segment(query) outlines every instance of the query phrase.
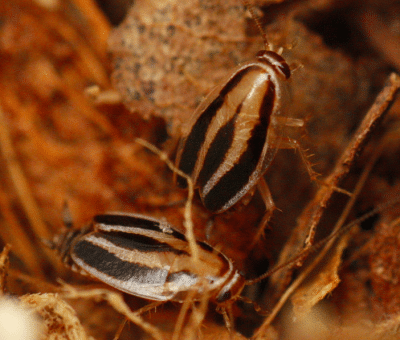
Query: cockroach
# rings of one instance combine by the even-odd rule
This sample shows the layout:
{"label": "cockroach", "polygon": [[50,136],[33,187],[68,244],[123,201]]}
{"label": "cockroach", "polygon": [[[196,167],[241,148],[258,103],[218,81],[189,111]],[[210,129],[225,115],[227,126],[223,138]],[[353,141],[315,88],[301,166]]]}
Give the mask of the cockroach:
{"label": "cockroach", "polygon": [[399,201],[398,199],[379,205],[376,209],[352,222],[286,262],[254,279],[246,280],[235,266],[232,260],[223,253],[205,242],[196,241],[199,252],[199,259],[194,267],[189,244],[184,235],[165,220],[134,213],[110,213],[95,216],[91,224],[81,229],[72,229],[72,223],[66,223],[67,231],[55,237],[50,246],[59,252],[64,262],[75,270],[93,277],[119,290],[132,295],[155,301],[184,301],[190,291],[196,293],[191,295],[195,301],[205,295],[218,304],[229,304],[238,299],[244,287],[259,282],[278,270],[291,264],[319,249],[329,240],[340,236],[359,223]]}
{"label": "cockroach", "polygon": [[[266,36],[257,17],[253,12],[253,8],[246,3],[263,37],[265,49],[257,53],[255,59],[239,66],[228,78],[209,93],[193,114],[189,122],[183,129],[176,159],[176,166],[191,178],[195,186],[199,191],[202,202],[206,209],[214,213],[222,213],[239,201],[257,185],[265,203],[267,212],[262,224],[266,224],[271,216],[275,206],[264,175],[274,158],[279,147],[295,148],[300,151],[310,173],[314,177],[312,169],[298,143],[294,140],[282,137],[284,125],[303,126],[303,120],[286,118],[290,99],[289,82],[291,70],[288,64],[280,54],[271,50]],[[186,181],[183,177],[176,176],[178,185],[185,187]]]}
{"label": "cockroach", "polygon": [[193,266],[189,244],[183,234],[178,231],[165,221],[139,214],[114,213],[95,216],[92,222],[88,227],[78,230],[70,229],[63,235],[57,238],[54,242],[64,261],[75,269],[81,270],[117,289],[132,295],[158,301],[176,301],[183,302],[188,292],[198,288],[197,300],[206,291],[217,302],[221,303],[239,294],[244,286],[245,280],[235,267],[229,258],[206,243],[197,241],[199,252],[199,260],[196,267]]}

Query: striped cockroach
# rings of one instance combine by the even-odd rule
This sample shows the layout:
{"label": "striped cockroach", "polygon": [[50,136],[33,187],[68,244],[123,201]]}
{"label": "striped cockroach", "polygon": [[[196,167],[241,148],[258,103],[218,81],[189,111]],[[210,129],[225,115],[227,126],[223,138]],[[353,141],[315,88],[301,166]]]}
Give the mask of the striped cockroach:
{"label": "striped cockroach", "polygon": [[68,230],[49,243],[52,248],[57,249],[65,263],[84,274],[88,274],[121,291],[150,300],[183,302],[189,293],[194,300],[198,300],[205,295],[218,304],[228,304],[238,299],[244,287],[259,282],[276,271],[296,261],[302,257],[318,249],[329,240],[338,236],[372,215],[400,201],[397,199],[379,206],[373,211],[359,218],[326,238],[313,247],[295,256],[285,263],[274,268],[252,280],[246,280],[233,263],[225,254],[204,242],[196,241],[199,252],[198,260],[194,266],[189,244],[184,235],[171,226],[167,221],[139,214],[127,213],[109,213],[95,216],[91,224],[83,229],[71,229],[72,223],[66,222]]}
{"label": "striped cockroach", "polygon": [[[303,126],[302,120],[286,118],[290,97],[288,83],[291,73],[289,65],[281,55],[269,49],[269,43],[258,19],[253,13],[252,7],[246,3],[251,12],[264,39],[265,49],[257,53],[255,60],[240,65],[225,81],[211,91],[195,111],[187,125],[183,129],[176,159],[176,166],[190,177],[199,191],[204,206],[213,213],[222,213],[242,199],[244,195],[258,185],[267,209],[264,225],[268,220],[274,208],[273,200],[263,176],[273,160],[278,148],[282,146],[300,149],[296,141],[286,139],[286,144],[282,142],[282,128],[286,125]],[[186,181],[178,176],[177,183],[184,188]],[[312,171],[311,166],[307,164],[308,171]]]}
{"label": "striped cockroach", "polygon": [[183,301],[189,291],[198,290],[194,299],[199,299],[202,294],[208,293],[216,302],[220,303],[239,295],[245,284],[245,279],[234,267],[232,261],[223,254],[204,242],[197,242],[200,257],[195,268],[191,259],[189,245],[184,236],[165,221],[138,214],[130,214],[113,213],[95,216],[91,225],[79,230],[69,229],[65,234],[58,237],[54,240],[54,248],[58,249],[64,261],[76,270],[80,269],[94,277],[126,293],[152,300],[161,301]]}

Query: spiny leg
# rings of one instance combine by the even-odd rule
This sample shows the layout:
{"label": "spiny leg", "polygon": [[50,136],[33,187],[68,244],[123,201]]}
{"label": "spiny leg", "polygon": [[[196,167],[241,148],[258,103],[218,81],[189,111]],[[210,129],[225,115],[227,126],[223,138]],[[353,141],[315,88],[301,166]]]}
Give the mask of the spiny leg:
{"label": "spiny leg", "polygon": [[119,340],[121,334],[126,324],[129,320],[126,316],[120,325],[115,335],[114,336],[113,340]]}
{"label": "spiny leg", "polygon": [[[287,137],[283,137],[280,144],[279,149],[293,149],[298,152],[306,168],[311,180],[316,182],[320,185],[325,185],[323,186],[329,185],[318,178],[319,174],[313,169],[310,161],[308,160],[309,156],[306,151],[302,148],[300,144],[297,140]],[[332,188],[336,191],[344,194],[351,197],[353,195],[349,191],[336,187]]]}
{"label": "spiny leg", "polygon": [[250,248],[251,249],[256,245],[261,237],[264,236],[264,232],[267,225],[272,216],[274,211],[276,208],[271,193],[267,184],[263,176],[257,183],[257,187],[260,193],[265,205],[266,211],[259,225]]}
{"label": "spiny leg", "polygon": [[150,303],[135,311],[134,310],[134,314],[139,315],[143,314],[154,309],[154,310],[159,306],[166,303],[164,302],[166,301],[155,301],[151,303]]}
{"label": "spiny leg", "polygon": [[[165,303],[165,301],[155,301],[153,302],[148,304],[137,310],[132,313],[136,315],[141,315],[145,313],[154,309],[154,310],[159,306]],[[125,316],[124,320],[123,321],[119,327],[115,335],[114,336],[113,340],[118,340],[127,322],[129,322],[129,318]]]}
{"label": "spiny leg", "polygon": [[225,324],[228,330],[230,335],[230,339],[233,339],[234,331],[234,320],[233,316],[232,305],[230,304],[228,305],[226,305],[218,307],[217,310],[220,314],[222,314]]}

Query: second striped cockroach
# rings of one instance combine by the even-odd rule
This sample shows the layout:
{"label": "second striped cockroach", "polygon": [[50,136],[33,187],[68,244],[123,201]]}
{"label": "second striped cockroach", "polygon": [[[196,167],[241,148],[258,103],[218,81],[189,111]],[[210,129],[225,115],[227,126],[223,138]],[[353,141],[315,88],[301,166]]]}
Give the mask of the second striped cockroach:
{"label": "second striped cockroach", "polygon": [[124,292],[151,300],[183,302],[188,292],[197,289],[199,293],[194,296],[195,301],[199,299],[202,294],[209,294],[210,298],[221,303],[239,294],[244,286],[244,278],[234,267],[231,261],[223,254],[204,242],[196,242],[199,250],[199,259],[195,267],[191,260],[190,247],[184,235],[171,226],[168,222],[139,214],[111,213],[95,216],[91,225],[80,230],[70,230],[55,241],[65,262],[71,265],[81,269],[104,282]]}
{"label": "second striped cockroach", "polygon": [[228,313],[233,302],[242,298],[241,293],[245,285],[252,285],[264,279],[281,268],[288,266],[321,248],[326,242],[343,234],[362,221],[399,201],[397,199],[381,205],[374,210],[340,229],[310,248],[294,256],[286,262],[254,279],[247,279],[237,268],[232,260],[221,251],[204,242],[197,241],[198,258],[195,262],[190,251],[190,246],[184,235],[164,219],[157,219],[146,215],[130,213],[110,213],[95,216],[91,224],[82,229],[72,229],[72,222],[65,222],[68,228],[66,232],[57,236],[49,244],[59,252],[64,262],[80,273],[89,275],[123,292],[149,300],[164,302],[169,301],[183,302],[188,298],[195,301],[205,299],[215,302],[226,318],[228,325],[233,325]]}

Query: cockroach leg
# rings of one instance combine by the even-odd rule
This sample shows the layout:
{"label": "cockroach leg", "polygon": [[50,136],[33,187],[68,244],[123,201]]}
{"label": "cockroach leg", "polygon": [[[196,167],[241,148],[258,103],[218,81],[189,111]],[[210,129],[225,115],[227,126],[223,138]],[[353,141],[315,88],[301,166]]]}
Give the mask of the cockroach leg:
{"label": "cockroach leg", "polygon": [[268,223],[272,216],[275,209],[277,209],[273,200],[272,195],[269,188],[267,183],[264,177],[262,177],[257,184],[257,187],[264,202],[266,209],[266,211],[258,227],[257,231],[254,236],[253,241],[250,247],[250,249],[254,247],[262,236],[264,235],[264,231],[268,224]]}
{"label": "cockroach leg", "polygon": [[275,117],[276,122],[283,125],[287,127],[293,127],[300,128],[304,127],[305,124],[303,119],[293,118],[289,117],[285,117],[277,116],[279,117]]}
{"label": "cockroach leg", "polygon": [[227,305],[222,307],[222,306],[217,308],[217,312],[221,314],[223,317],[225,325],[229,332],[230,336],[230,338],[233,338],[234,326],[233,322],[234,318],[233,319],[232,305]]}
{"label": "cockroach leg", "polygon": [[207,222],[206,225],[205,230],[205,234],[206,240],[210,240],[212,231],[214,226],[214,216],[211,216]]}
{"label": "cockroach leg", "polygon": [[280,146],[278,147],[281,149],[293,149],[297,152],[298,152],[302,160],[306,167],[307,171],[309,175],[312,180],[317,180],[317,179],[319,175],[316,171],[313,170],[311,162],[309,160],[309,156],[306,151],[302,147],[299,142],[295,139],[294,139],[287,137],[282,137]]}
{"label": "cockroach leg", "polygon": [[135,311],[134,312],[135,315],[141,315],[147,313],[147,312],[152,310],[156,310],[157,307],[163,304],[165,304],[165,301],[155,301],[146,305]]}
{"label": "cockroach leg", "polygon": [[[312,168],[312,164],[309,160],[310,155],[308,155],[306,150],[302,148],[300,144],[297,140],[287,137],[282,137],[280,146],[278,147],[281,149],[293,149],[298,152],[300,156],[303,163],[304,163],[311,180],[318,183],[320,185],[326,186],[330,184],[328,184],[318,178],[320,175]],[[333,190],[340,193],[344,194],[350,197],[352,196],[352,193],[344,189],[338,187],[334,187]]]}

